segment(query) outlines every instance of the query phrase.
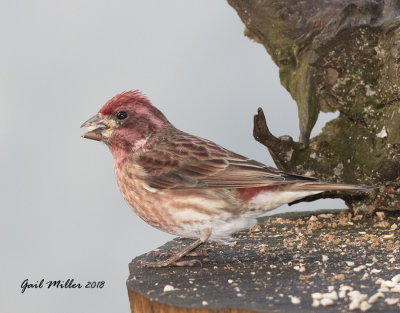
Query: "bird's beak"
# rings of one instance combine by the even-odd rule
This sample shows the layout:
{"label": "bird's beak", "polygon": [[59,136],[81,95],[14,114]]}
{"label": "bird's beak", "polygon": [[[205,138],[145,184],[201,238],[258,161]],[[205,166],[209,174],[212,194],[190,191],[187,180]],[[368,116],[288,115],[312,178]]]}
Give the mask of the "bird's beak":
{"label": "bird's beak", "polygon": [[84,134],[81,136],[84,138],[90,139],[94,140],[99,141],[103,139],[103,135],[102,134],[104,130],[106,130],[110,129],[110,126],[103,116],[100,113],[92,117],[82,124],[81,127],[86,127],[88,131]]}

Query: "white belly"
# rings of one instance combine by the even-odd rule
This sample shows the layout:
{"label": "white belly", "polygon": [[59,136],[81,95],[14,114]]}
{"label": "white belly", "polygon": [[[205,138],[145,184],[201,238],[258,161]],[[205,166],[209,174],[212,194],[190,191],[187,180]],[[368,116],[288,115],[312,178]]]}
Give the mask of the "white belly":
{"label": "white belly", "polygon": [[252,208],[260,210],[264,213],[272,210],[284,204],[290,203],[308,196],[320,193],[323,191],[280,191],[266,191],[259,194],[249,201],[249,209]]}

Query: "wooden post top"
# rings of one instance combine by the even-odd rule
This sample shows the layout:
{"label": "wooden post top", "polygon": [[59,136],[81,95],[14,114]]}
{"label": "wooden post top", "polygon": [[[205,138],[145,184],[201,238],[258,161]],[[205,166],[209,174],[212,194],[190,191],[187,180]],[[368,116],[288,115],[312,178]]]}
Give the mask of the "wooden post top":
{"label": "wooden post top", "polygon": [[[140,260],[154,260],[153,253],[137,257],[129,265],[130,273],[127,283],[128,293],[132,312],[242,312],[345,312],[358,303],[359,308],[368,308],[368,312],[400,312],[400,302],[392,304],[400,297],[400,274],[394,288],[382,285],[382,281],[392,281],[400,272],[400,218],[394,215],[368,218],[361,216],[352,216],[348,211],[336,212],[293,213],[260,219],[259,225],[235,235],[235,241],[230,245],[223,246],[215,243],[208,243],[199,248],[209,250],[208,257],[195,257],[202,262],[198,266],[188,267],[148,268],[141,266]],[[180,249],[191,241],[187,239],[175,239],[159,248],[162,252],[172,249]],[[371,299],[380,289],[382,293]],[[399,287],[399,291],[391,290]]]}

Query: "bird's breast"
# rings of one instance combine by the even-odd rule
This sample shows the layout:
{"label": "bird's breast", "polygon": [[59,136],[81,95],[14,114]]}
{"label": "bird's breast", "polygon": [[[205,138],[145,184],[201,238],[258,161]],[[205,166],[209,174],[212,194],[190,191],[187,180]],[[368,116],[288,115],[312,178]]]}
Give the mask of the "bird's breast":
{"label": "bird's breast", "polygon": [[152,226],[167,232],[175,234],[180,234],[178,229],[182,229],[182,225],[186,225],[190,228],[193,225],[207,224],[214,220],[230,220],[232,216],[238,213],[239,209],[229,191],[209,189],[160,189],[150,187],[146,182],[147,173],[138,165],[132,165],[124,167],[116,167],[115,170],[117,181],[121,192],[126,201],[137,215]]}
{"label": "bird's breast", "polygon": [[171,216],[169,216],[168,212],[165,212],[164,207],[161,203],[161,196],[158,190],[149,186],[145,179],[147,174],[145,172],[141,167],[135,164],[129,164],[129,166],[115,166],[115,172],[118,185],[121,192],[125,200],[136,214],[145,221],[152,226],[160,229],[166,231],[166,225],[171,223]]}

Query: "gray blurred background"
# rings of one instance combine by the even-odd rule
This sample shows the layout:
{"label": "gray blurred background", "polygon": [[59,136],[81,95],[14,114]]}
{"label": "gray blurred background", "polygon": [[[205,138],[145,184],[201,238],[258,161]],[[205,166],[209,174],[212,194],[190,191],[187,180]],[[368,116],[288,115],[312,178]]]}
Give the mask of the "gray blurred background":
{"label": "gray blurred background", "polygon": [[[0,235],[1,251],[0,307],[2,312],[130,312],[125,284],[131,259],[159,246],[172,237],[150,227],[132,213],[120,194],[114,178],[112,157],[107,148],[99,143],[82,139],[81,123],[96,113],[107,100],[121,91],[139,89],[180,129],[212,140],[234,151],[268,164],[273,164],[267,150],[252,138],[252,120],[258,106],[263,106],[271,131],[276,135],[288,134],[298,138],[297,107],[279,82],[278,70],[262,46],[243,36],[243,25],[234,10],[224,0],[112,1],[54,1],[2,0],[0,4],[0,23],[1,45],[0,53],[1,157]],[[32,282],[73,278],[77,282],[106,281],[104,289],[31,289],[21,294],[20,284],[27,278]],[[321,208],[343,208],[343,202],[325,200],[310,204],[301,204],[288,208],[293,211]],[[320,115],[314,134],[334,115]],[[284,207],[276,212],[289,209]]]}

